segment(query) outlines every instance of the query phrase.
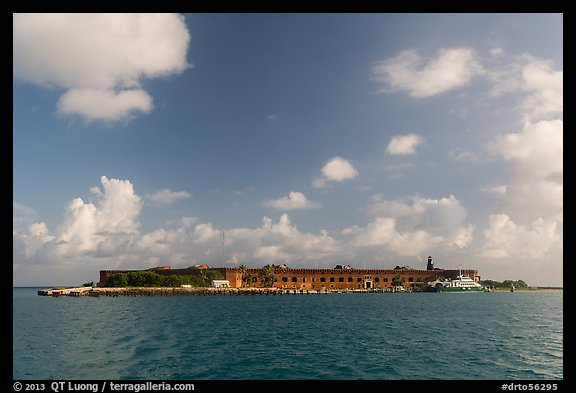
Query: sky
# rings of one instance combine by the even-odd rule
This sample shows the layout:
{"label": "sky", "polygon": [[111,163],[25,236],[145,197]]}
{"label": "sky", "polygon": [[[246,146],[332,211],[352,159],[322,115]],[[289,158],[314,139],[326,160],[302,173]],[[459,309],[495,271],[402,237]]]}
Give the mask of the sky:
{"label": "sky", "polygon": [[326,14],[205,13],[190,14],[13,14],[13,285],[18,286],[76,285],[97,280],[99,269],[141,269],[164,265],[181,268],[197,265],[260,267],[272,262],[293,267],[330,268],[343,263],[359,268],[392,268],[398,265],[425,269],[427,256],[432,256],[436,267],[477,269],[482,279],[521,279],[533,286],[563,286],[563,14]]}

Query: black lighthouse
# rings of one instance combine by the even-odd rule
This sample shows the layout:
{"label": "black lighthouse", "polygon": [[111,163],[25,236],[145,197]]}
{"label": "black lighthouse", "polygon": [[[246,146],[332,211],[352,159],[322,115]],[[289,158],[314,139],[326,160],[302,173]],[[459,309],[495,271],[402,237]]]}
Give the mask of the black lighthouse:
{"label": "black lighthouse", "polygon": [[427,266],[427,270],[433,270],[434,268],[432,258],[431,256],[428,257]]}

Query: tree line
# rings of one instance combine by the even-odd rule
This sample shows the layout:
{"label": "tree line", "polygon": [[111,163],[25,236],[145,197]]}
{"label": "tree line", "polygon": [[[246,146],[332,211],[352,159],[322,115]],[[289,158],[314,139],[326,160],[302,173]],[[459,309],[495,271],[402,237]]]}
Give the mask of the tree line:
{"label": "tree line", "polygon": [[523,288],[528,288],[528,284],[522,280],[505,280],[501,282],[493,280],[481,280],[480,283],[482,285],[497,289],[509,289],[513,286],[518,289]]}
{"label": "tree line", "polygon": [[218,280],[224,278],[219,271],[210,269],[200,269],[192,275],[161,275],[153,271],[139,271],[113,274],[108,280],[107,287],[179,287],[186,284],[195,287],[211,287],[211,280]]}

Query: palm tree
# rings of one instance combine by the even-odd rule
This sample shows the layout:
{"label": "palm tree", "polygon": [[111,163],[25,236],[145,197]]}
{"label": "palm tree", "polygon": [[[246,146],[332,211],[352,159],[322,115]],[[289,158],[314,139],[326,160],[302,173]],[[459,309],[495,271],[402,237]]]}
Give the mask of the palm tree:
{"label": "palm tree", "polygon": [[275,274],[276,266],[273,264],[266,264],[262,269],[260,274],[265,284],[265,286],[273,286],[274,282],[278,281],[277,280],[277,275]]}
{"label": "palm tree", "polygon": [[250,286],[253,281],[253,277],[251,273],[247,273],[243,278],[243,282],[247,283],[246,284],[246,286]]}
{"label": "palm tree", "polygon": [[[247,266],[243,264],[240,264],[238,268],[238,272],[241,278],[241,286],[243,287],[246,280],[245,279],[247,272]],[[238,280],[238,277],[237,278]]]}
{"label": "palm tree", "polygon": [[402,282],[406,281],[405,280],[405,278],[401,277],[401,275],[400,274],[396,274],[394,278],[393,276],[392,283],[393,287],[402,286]]}

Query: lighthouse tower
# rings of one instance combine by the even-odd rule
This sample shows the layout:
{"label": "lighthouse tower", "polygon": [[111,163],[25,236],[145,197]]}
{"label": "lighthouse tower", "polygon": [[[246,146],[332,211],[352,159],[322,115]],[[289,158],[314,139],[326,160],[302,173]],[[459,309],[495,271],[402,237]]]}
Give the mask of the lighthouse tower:
{"label": "lighthouse tower", "polygon": [[433,270],[434,268],[432,258],[431,256],[428,257],[427,266],[427,270]]}

